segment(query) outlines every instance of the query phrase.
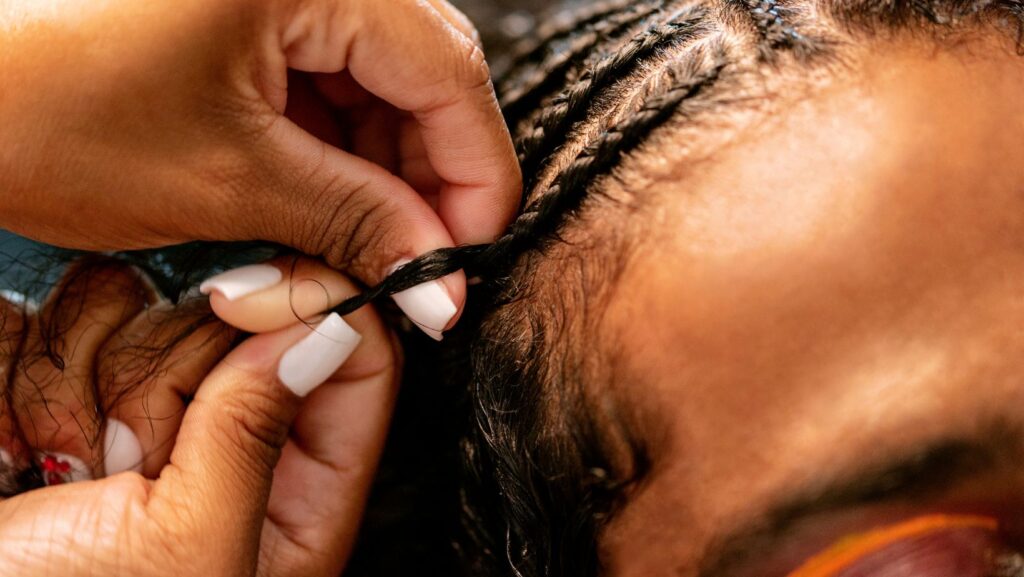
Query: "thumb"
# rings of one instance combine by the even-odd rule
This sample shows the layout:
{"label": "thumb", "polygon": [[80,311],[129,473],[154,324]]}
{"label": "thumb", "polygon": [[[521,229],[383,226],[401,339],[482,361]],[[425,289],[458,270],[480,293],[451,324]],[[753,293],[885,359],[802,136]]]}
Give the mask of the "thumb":
{"label": "thumb", "polygon": [[166,520],[174,520],[173,526],[188,543],[200,535],[209,545],[222,544],[228,549],[221,556],[225,563],[255,562],[274,469],[298,409],[300,398],[322,383],[342,365],[362,338],[339,315],[331,314],[315,326],[298,324],[276,332],[253,336],[233,350],[205,379],[187,410],[168,466],[162,472],[151,493],[150,510],[153,515]]}
{"label": "thumb", "polygon": [[[332,267],[373,287],[399,266],[433,250],[456,246],[440,217],[425,199],[400,178],[368,160],[327,145],[285,118],[281,118],[266,131],[264,143],[270,150],[252,155],[261,175],[253,185],[252,194],[246,197],[246,217],[235,219],[230,226],[234,227],[233,238],[269,240],[295,248],[307,254],[321,257]],[[464,274],[460,271],[426,285],[396,301],[413,323],[435,338],[455,324],[465,301],[466,283]]]}

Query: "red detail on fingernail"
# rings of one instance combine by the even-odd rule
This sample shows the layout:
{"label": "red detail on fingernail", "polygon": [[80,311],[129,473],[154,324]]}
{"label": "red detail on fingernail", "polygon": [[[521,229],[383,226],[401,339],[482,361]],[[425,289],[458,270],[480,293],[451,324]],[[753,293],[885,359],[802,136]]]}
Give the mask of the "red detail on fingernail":
{"label": "red detail on fingernail", "polygon": [[71,466],[69,462],[57,458],[51,455],[47,455],[43,457],[41,464],[42,471],[47,485],[55,485],[67,483],[66,475],[70,474],[71,470]]}

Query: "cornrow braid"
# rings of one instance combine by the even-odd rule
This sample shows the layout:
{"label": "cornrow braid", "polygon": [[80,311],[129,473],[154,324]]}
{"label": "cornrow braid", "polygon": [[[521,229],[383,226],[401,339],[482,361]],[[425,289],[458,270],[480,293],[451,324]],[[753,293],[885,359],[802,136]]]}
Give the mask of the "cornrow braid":
{"label": "cornrow braid", "polygon": [[648,58],[694,38],[707,31],[706,23],[707,11],[700,5],[685,10],[677,19],[669,23],[651,27],[643,34],[632,40],[618,51],[603,58],[596,64],[573,86],[567,89],[540,116],[531,131],[517,142],[523,174],[526,175],[525,190],[529,191],[535,182],[542,163],[561,148],[560,141],[574,124],[584,119],[596,95],[607,89],[633,72]]}
{"label": "cornrow braid", "polygon": [[715,83],[726,65],[722,58],[717,58],[710,70],[696,74],[692,77],[672,86],[666,93],[647,102],[626,122],[611,127],[594,142],[588,145],[560,175],[554,184],[523,213],[523,217],[514,223],[509,234],[494,243],[495,254],[489,256],[495,259],[507,249],[514,253],[520,246],[516,243],[520,237],[528,236],[537,237],[551,234],[562,218],[572,215],[581,205],[591,184],[617,167],[621,158],[638,147],[650,133],[672,117],[683,102],[695,96]]}
{"label": "cornrow braid", "polygon": [[[629,122],[609,128],[596,141],[585,148],[542,195],[522,212],[502,237],[490,244],[440,249],[415,259],[394,272],[381,283],[341,303],[331,310],[344,316],[380,298],[412,288],[427,279],[436,279],[463,269],[470,277],[479,276],[497,282],[507,274],[519,255],[556,231],[561,222],[577,209],[585,198],[590,183],[613,170],[621,157],[636,148],[647,134],[672,116],[679,104],[715,82],[724,64],[717,64],[705,75],[696,75],[675,85],[664,95],[649,101]],[[581,81],[571,88],[542,116],[541,122],[550,128],[534,132],[534,148],[539,148],[559,135],[586,112],[590,99],[633,71],[642,61],[707,31],[707,10],[702,6],[693,6],[682,10],[672,22],[651,27],[617,52],[601,59]],[[721,51],[717,61],[725,61]]]}
{"label": "cornrow braid", "polygon": [[752,21],[764,44],[760,49],[762,57],[769,57],[776,48],[788,48],[807,43],[807,39],[797,31],[790,22],[792,15],[792,10],[780,4],[778,0],[728,0],[728,4],[739,7]]}
{"label": "cornrow braid", "polygon": [[830,2],[821,6],[821,10],[829,18],[839,23],[843,30],[871,32],[871,27],[880,23],[891,28],[905,27],[911,25],[931,25],[934,30],[948,30],[967,21],[977,22],[979,17],[992,16],[997,26],[1011,25],[1015,28],[1018,53],[1024,55],[1024,0],[851,0],[847,2]]}
{"label": "cornrow braid", "polygon": [[505,68],[499,72],[501,77],[496,83],[497,93],[502,94],[506,88],[514,84],[523,69],[536,67],[552,50],[552,44],[578,34],[586,27],[602,21],[635,4],[635,0],[613,0],[596,3],[587,10],[582,10],[574,14],[572,18],[540,30],[537,36],[521,42],[513,51]]}
{"label": "cornrow braid", "polygon": [[401,267],[376,287],[343,302],[331,310],[344,316],[379,298],[397,293],[422,283],[424,278],[439,278],[463,269],[471,276],[498,278],[507,273],[519,255],[556,231],[560,224],[578,209],[585,198],[592,182],[614,170],[621,157],[636,149],[651,132],[673,117],[680,105],[713,85],[719,78],[726,65],[723,51],[719,51],[709,70],[696,73],[671,87],[666,93],[650,100],[627,122],[609,128],[593,143],[587,146],[540,198],[532,203],[512,224],[506,233],[493,243],[441,249],[420,257]]}
{"label": "cornrow braid", "polygon": [[533,110],[543,98],[547,95],[565,79],[569,71],[577,66],[603,45],[617,38],[632,27],[661,10],[661,1],[648,1],[631,7],[624,11],[599,22],[589,31],[572,40],[569,50],[556,53],[549,59],[540,63],[532,76],[522,81],[513,89],[499,89],[500,101],[506,121],[511,126],[517,125],[525,114]]}

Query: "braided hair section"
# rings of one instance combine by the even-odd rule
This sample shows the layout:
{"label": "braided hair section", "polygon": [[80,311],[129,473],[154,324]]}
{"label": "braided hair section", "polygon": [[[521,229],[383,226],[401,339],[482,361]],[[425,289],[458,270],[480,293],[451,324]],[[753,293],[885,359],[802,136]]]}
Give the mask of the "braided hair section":
{"label": "braided hair section", "polygon": [[565,91],[542,113],[530,131],[517,142],[526,190],[531,190],[543,162],[559,150],[561,141],[576,123],[583,120],[597,95],[609,89],[635,71],[642,63],[706,32],[707,11],[699,6],[687,10],[677,19],[669,23],[653,26],[629,42],[618,51],[603,58],[587,71],[576,84]]}
{"label": "braided hair section", "polygon": [[808,42],[807,38],[796,30],[794,22],[796,16],[793,9],[783,4],[778,0],[728,0],[727,5],[737,8],[747,16],[757,31],[760,39],[759,52],[763,58],[771,58],[775,50],[792,48],[800,46]]}
{"label": "braided hair section", "polygon": [[602,2],[596,2],[584,10],[579,10],[566,19],[560,19],[555,23],[542,27],[536,36],[523,41],[514,49],[507,65],[500,72],[496,87],[499,94],[504,93],[506,89],[514,87],[523,71],[531,72],[540,65],[543,60],[559,50],[554,49],[560,41],[576,36],[591,26],[612,17],[636,4],[635,0],[611,0]]}
{"label": "braided hair section", "polygon": [[[423,282],[424,278],[438,278],[464,269],[469,276],[498,279],[508,274],[519,256],[556,232],[562,223],[572,216],[586,198],[591,184],[617,167],[621,158],[636,149],[651,132],[672,118],[680,104],[714,84],[725,65],[723,49],[711,69],[673,85],[666,93],[648,102],[626,122],[611,126],[581,152],[543,193],[523,211],[502,236],[491,244],[440,249],[404,265],[381,284],[343,302],[332,310],[344,316],[379,298],[405,290]],[[655,27],[631,43],[627,53],[652,56],[670,47],[682,37],[693,38],[698,30],[706,30],[690,17],[684,21]],[[575,90],[565,103],[555,104],[558,110],[567,111],[569,102],[584,109],[585,98],[605,82],[596,83],[592,79]],[[622,60],[617,58],[604,58],[596,65],[592,77],[605,80]]]}
{"label": "braided hair section", "polygon": [[590,27],[587,31],[571,38],[568,50],[555,52],[549,57],[540,63],[531,75],[513,87],[499,87],[499,98],[507,123],[511,126],[517,126],[522,120],[524,116],[536,109],[543,99],[564,82],[570,72],[576,68],[596,51],[605,49],[623,34],[661,10],[661,1],[648,1],[639,3]]}
{"label": "braided hair section", "polygon": [[[947,27],[969,18],[989,17],[1017,30],[1019,46],[1024,42],[1024,0],[925,0],[895,3],[891,0],[858,0],[809,4],[800,0],[660,0],[633,6],[629,2],[604,4],[571,24],[585,29],[575,31],[570,24],[550,31],[547,38],[553,42],[586,32],[592,26],[607,42],[596,42],[588,36],[567,60],[547,60],[548,49],[539,45],[524,52],[519,59],[519,67],[541,58],[556,68],[563,65],[576,66],[615,43],[614,36],[659,13],[672,11],[671,21],[650,26],[585,68],[575,83],[561,91],[536,117],[536,121],[516,140],[528,192],[535,186],[542,167],[565,148],[567,135],[593,112],[593,103],[661,54],[682,50],[715,31],[733,46],[752,46],[760,56],[754,63],[775,62],[780,52],[794,50],[804,54],[829,54],[841,44],[835,40],[863,23],[882,20],[893,27],[917,19]],[[664,122],[647,105],[633,124],[610,127],[566,166],[549,187],[528,196],[537,198],[493,245],[465,246],[434,251],[405,265],[375,287],[340,304],[334,311],[346,315],[374,300],[463,269],[470,275],[497,281],[507,276],[520,254],[540,245],[545,235],[551,235],[577,209],[596,179],[613,171],[623,156],[636,148],[642,130],[652,130]],[[739,32],[725,20],[738,12],[749,18],[752,37],[734,36]],[[798,30],[796,22],[807,22],[814,14],[815,34]],[[738,54],[730,60],[747,63],[745,55]],[[568,76],[559,68],[553,76],[563,79]],[[831,30],[831,37],[824,38],[820,30]]]}

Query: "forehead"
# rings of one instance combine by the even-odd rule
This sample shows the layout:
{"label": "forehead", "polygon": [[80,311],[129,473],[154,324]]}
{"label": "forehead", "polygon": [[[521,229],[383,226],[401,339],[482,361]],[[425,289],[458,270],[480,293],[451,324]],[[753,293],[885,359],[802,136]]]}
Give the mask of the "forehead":
{"label": "forehead", "polygon": [[613,575],[668,574],[695,561],[711,536],[756,515],[758,507],[796,483],[888,448],[913,444],[1024,401],[1017,377],[1024,368],[1024,159],[1024,61],[1005,52],[976,47],[936,52],[882,51],[864,59],[812,97],[780,103],[775,114],[681,179],[659,181],[648,191],[654,200],[643,216],[655,222],[622,278],[604,322],[630,386],[618,381],[605,393],[637,408],[658,438],[653,476],[610,528],[604,543]]}

